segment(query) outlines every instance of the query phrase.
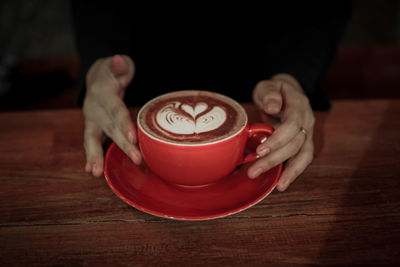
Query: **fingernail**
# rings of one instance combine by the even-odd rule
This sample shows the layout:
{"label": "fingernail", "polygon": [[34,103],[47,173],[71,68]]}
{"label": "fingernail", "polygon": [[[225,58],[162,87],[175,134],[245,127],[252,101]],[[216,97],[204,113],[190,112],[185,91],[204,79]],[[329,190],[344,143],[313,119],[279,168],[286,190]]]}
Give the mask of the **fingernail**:
{"label": "fingernail", "polygon": [[85,166],[85,171],[87,172],[91,172],[91,166],[90,162],[87,162]]}
{"label": "fingernail", "polygon": [[130,143],[134,143],[134,136],[132,132],[130,131],[128,131],[128,139]]}
{"label": "fingernail", "polygon": [[262,168],[258,168],[257,170],[252,173],[249,177],[249,178],[254,179],[258,177],[263,171],[263,170]]}
{"label": "fingernail", "polygon": [[265,156],[266,155],[270,152],[270,148],[266,147],[268,148],[262,148],[257,151],[257,155],[261,157]]}
{"label": "fingernail", "polygon": [[279,112],[279,106],[277,104],[273,103],[269,104],[267,106],[267,111],[270,112]]}
{"label": "fingernail", "polygon": [[102,165],[96,165],[95,174],[96,177],[100,177],[102,175],[103,171],[102,167],[100,166]]}
{"label": "fingernail", "polygon": [[286,178],[284,173],[280,178],[279,183],[278,181],[277,187],[278,191],[282,192],[286,190],[288,188],[289,184],[289,180],[287,179]]}
{"label": "fingernail", "polygon": [[288,186],[287,183],[279,183],[277,186],[278,191],[283,192],[287,189]]}
{"label": "fingernail", "polygon": [[130,156],[132,161],[136,164],[140,164],[141,160],[141,155],[138,155],[138,151],[137,153],[135,150],[131,150],[133,151],[130,151]]}
{"label": "fingernail", "polygon": [[91,171],[93,176],[96,176],[96,171],[97,165],[94,163],[92,166],[92,167]]}

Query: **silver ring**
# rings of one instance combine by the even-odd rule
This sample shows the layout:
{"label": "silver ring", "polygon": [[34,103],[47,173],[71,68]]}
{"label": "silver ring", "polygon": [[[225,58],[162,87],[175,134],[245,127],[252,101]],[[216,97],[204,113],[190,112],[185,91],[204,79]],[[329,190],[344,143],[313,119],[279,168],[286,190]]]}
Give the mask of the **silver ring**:
{"label": "silver ring", "polygon": [[306,136],[307,136],[307,130],[306,130],[303,128],[301,128],[300,132]]}

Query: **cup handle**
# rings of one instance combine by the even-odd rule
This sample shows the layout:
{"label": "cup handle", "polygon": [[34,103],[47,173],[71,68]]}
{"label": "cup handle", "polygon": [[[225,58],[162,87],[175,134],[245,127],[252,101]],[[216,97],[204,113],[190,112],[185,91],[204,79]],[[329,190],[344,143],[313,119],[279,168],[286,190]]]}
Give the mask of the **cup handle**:
{"label": "cup handle", "polygon": [[[268,137],[273,134],[274,128],[266,124],[260,123],[253,123],[255,124],[251,124],[247,131],[247,140],[253,137],[254,137],[255,134],[260,133],[266,134]],[[254,161],[258,159],[257,154],[258,153],[253,152],[252,153],[246,154],[242,160],[239,165]]]}

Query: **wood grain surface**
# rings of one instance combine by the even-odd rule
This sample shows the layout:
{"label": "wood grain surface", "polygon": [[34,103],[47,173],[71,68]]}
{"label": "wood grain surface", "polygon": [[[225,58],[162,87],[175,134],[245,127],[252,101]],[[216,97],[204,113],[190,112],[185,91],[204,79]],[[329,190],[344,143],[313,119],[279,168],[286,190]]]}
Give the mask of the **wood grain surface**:
{"label": "wood grain surface", "polygon": [[[276,191],[254,207],[229,217],[204,222],[186,222],[161,219],[141,212],[129,206],[112,193],[103,178],[94,178],[84,172],[84,153],[82,143],[83,119],[80,110],[29,111],[0,113],[0,266],[19,265],[185,265],[253,265],[336,264],[340,265],[361,264],[399,264],[400,258],[400,99],[370,99],[366,100],[336,100],[330,112],[316,112],[317,121],[315,135],[316,159],[286,192],[280,193]],[[250,104],[244,104],[252,122],[259,120],[256,108]]]}

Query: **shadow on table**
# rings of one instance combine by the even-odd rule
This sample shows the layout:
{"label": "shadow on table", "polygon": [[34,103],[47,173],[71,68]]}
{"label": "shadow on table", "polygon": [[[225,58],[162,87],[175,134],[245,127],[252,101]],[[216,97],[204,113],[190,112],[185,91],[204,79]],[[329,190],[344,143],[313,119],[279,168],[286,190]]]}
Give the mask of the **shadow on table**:
{"label": "shadow on table", "polygon": [[[368,140],[368,146],[363,145],[362,147],[369,147],[363,152],[358,152],[363,154],[356,170],[348,177],[343,177],[342,183],[347,189],[343,195],[338,195],[339,200],[333,216],[340,215],[340,220],[338,217],[329,223],[330,227],[325,240],[325,245],[319,255],[322,263],[339,263],[343,264],[366,263],[370,264],[379,263],[390,263],[399,262],[400,236],[400,219],[398,215],[400,210],[400,165],[399,158],[400,148],[399,143],[393,143],[394,140],[399,140],[400,134],[400,124],[397,119],[400,114],[400,108],[394,104],[385,108],[386,110],[375,117],[365,124],[365,133],[359,136],[361,142]],[[380,121],[378,128],[373,124]],[[367,118],[359,118],[363,120],[370,120]]]}

